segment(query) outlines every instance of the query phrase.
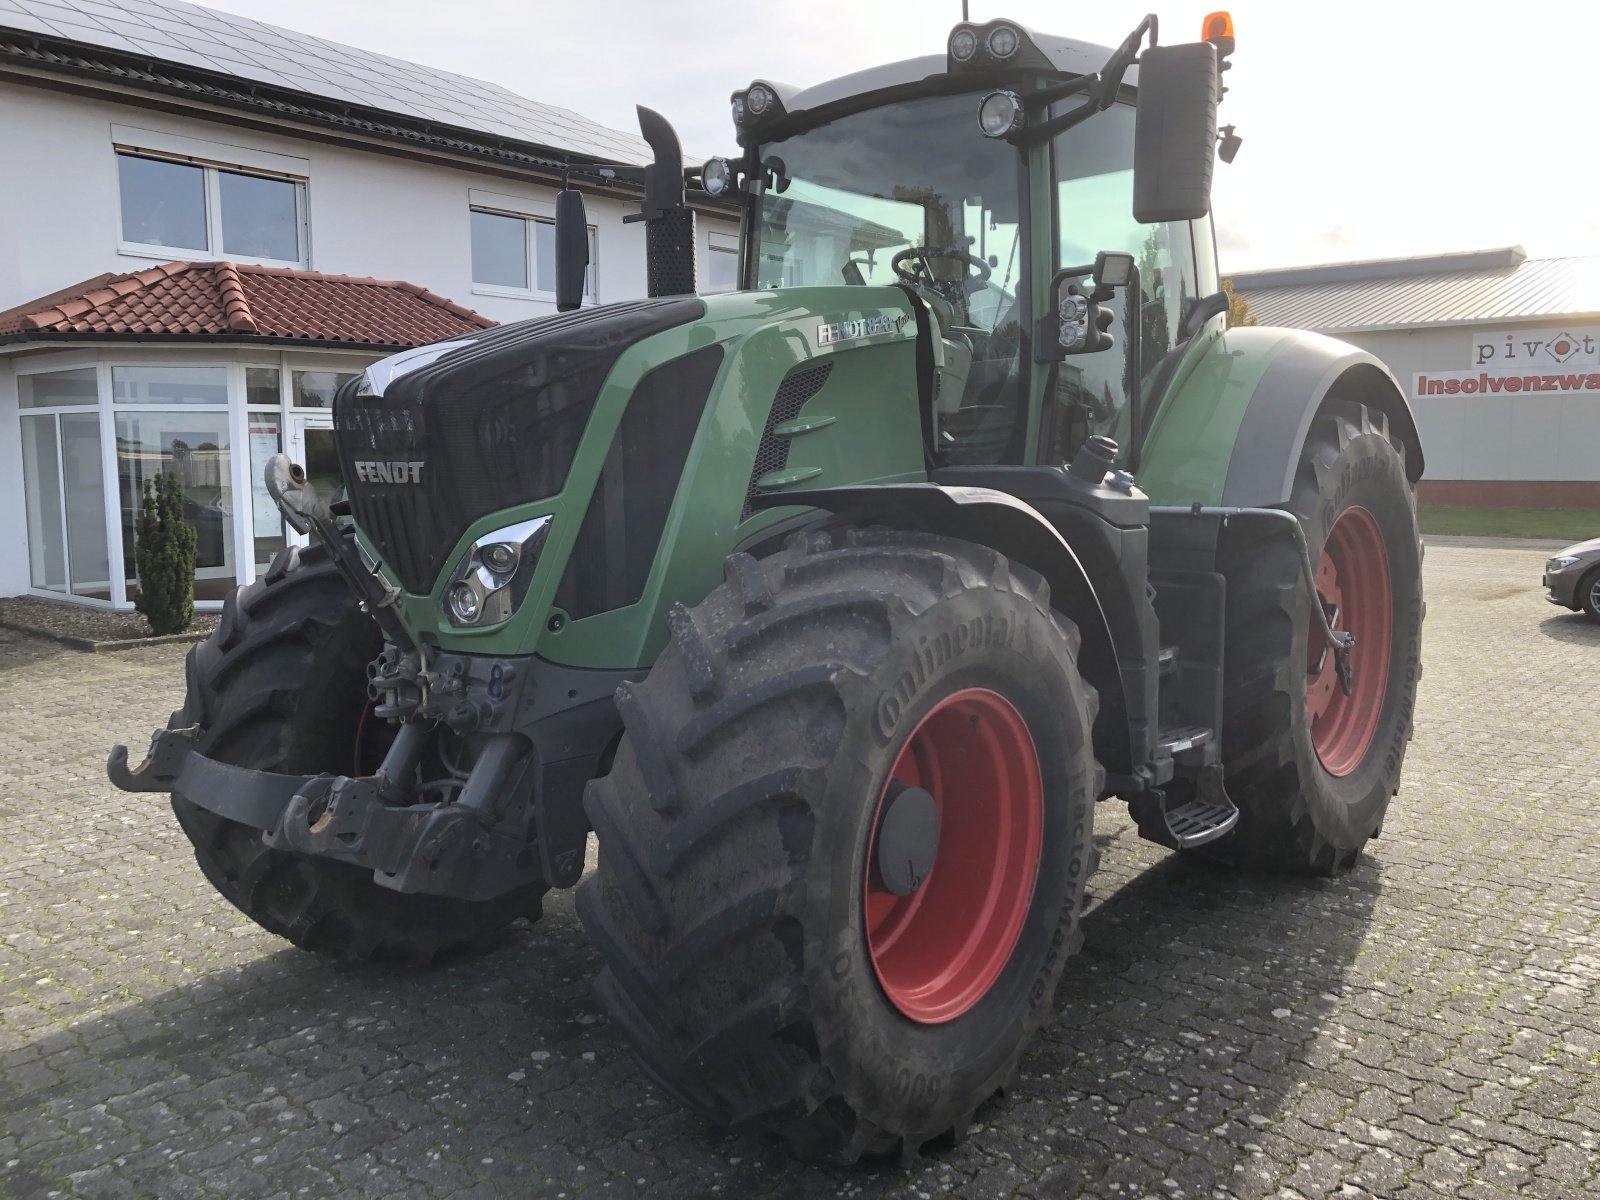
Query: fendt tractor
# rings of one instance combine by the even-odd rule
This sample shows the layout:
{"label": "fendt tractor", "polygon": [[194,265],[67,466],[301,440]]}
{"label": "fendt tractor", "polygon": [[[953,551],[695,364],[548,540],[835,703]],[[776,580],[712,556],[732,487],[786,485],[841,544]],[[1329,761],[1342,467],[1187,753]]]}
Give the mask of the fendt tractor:
{"label": "fendt tractor", "polygon": [[[1408,402],[1383,364],[1351,345],[1300,331],[1227,325],[1209,212],[1213,163],[1239,146],[1217,114],[1234,28],[1219,12],[1191,44],[1161,45],[1151,16],[1113,51],[996,20],[956,24],[944,50],[799,89],[759,79],[731,97],[738,154],[687,171],[670,125],[640,109],[651,165],[590,170],[608,188],[642,184],[649,298],[580,305],[587,250],[582,195],[564,184],[558,202],[559,313],[431,344],[376,363],[340,391],[333,414],[346,495],[323,497],[280,455],[265,479],[287,522],[309,539],[227,600],[218,630],[187,657],[187,698],[136,769],[118,746],[108,772],[123,789],[166,792],[203,872],[226,899],[266,929],[325,956],[430,960],[539,913],[547,890],[570,887],[601,964],[595,987],[612,1024],[660,1086],[720,1126],[775,1135],[807,1158],[909,1155],[962,1129],[1011,1078],[1076,948],[1097,801],[1125,800],[1141,835],[1174,850],[1260,870],[1338,874],[1380,833],[1410,737],[1423,612],[1414,491],[1424,460]],[[713,203],[741,212],[741,289],[695,296],[695,211]],[[583,879],[591,833],[599,865]]]}

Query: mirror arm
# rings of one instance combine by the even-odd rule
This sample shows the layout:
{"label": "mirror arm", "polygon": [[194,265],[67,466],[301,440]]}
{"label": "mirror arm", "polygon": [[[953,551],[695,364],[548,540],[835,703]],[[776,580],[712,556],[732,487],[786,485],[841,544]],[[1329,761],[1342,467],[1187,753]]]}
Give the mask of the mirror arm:
{"label": "mirror arm", "polygon": [[1149,33],[1151,46],[1157,45],[1159,23],[1156,14],[1148,14],[1113,53],[1099,73],[1090,74],[1028,94],[1024,98],[1025,108],[1049,103],[1076,94],[1087,94],[1084,104],[1040,126],[1026,126],[1008,135],[1005,140],[1014,145],[1025,148],[1033,146],[1075,126],[1096,113],[1108,109],[1115,101],[1125,72],[1137,59],[1145,34]]}
{"label": "mirror arm", "polygon": [[[1040,126],[1025,126],[1007,135],[1005,140],[1018,147],[1027,148],[1038,144],[1076,125],[1103,110],[1103,106],[1096,95],[1091,92],[1089,98],[1080,106]],[[1085,78],[1098,79],[1098,75]]]}

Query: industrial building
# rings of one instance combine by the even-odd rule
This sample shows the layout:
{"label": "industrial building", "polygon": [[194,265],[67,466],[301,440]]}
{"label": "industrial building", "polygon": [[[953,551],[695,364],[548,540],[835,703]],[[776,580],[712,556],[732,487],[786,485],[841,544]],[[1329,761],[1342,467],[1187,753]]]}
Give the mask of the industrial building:
{"label": "industrial building", "polygon": [[1262,325],[1281,325],[1323,332],[1360,345],[1387,364],[1413,405],[1425,447],[1428,469],[1418,497],[1428,504],[1600,509],[1600,257],[1529,258],[1520,246],[1469,252],[1235,273],[1232,283]]}

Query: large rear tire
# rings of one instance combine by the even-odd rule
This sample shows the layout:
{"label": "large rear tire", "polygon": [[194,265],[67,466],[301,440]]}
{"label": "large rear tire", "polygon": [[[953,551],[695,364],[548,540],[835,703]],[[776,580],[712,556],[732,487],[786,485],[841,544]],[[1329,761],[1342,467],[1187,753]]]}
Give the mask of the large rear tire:
{"label": "large rear tire", "polygon": [[1399,789],[1421,666],[1422,585],[1414,487],[1406,478],[1403,442],[1391,436],[1384,413],[1351,402],[1327,405],[1312,424],[1288,506],[1305,528],[1320,599],[1337,614],[1335,627],[1355,634],[1353,688],[1346,694],[1315,620],[1293,537],[1257,522],[1239,521],[1225,533],[1221,561],[1227,587],[1223,754],[1228,792],[1242,813],[1234,833],[1207,852],[1249,866],[1327,875],[1350,867],[1382,826],[1391,796]]}
{"label": "large rear tire", "polygon": [[[799,536],[770,560],[733,555],[725,583],[693,610],[672,610],[672,642],[644,682],[618,691],[627,731],[610,775],[591,783],[585,803],[600,843],[600,868],[578,889],[577,908],[605,963],[596,988],[612,1020],[658,1083],[719,1125],[777,1135],[803,1156],[850,1162],[865,1154],[914,1154],[928,1138],[962,1132],[973,1111],[1012,1076],[1031,1031],[1048,1015],[1065,960],[1081,941],[1076,922],[1092,849],[1092,809],[1102,782],[1089,742],[1096,698],[1076,669],[1077,630],[1051,609],[1047,584],[989,549],[935,536],[872,531]],[[940,811],[937,851],[891,882],[915,853],[895,859],[889,823],[931,803]]]}
{"label": "large rear tire", "polygon": [[[198,725],[197,750],[219,761],[269,772],[354,774],[359,771],[357,745],[367,704],[365,667],[383,646],[378,626],[359,607],[323,547],[284,550],[261,578],[227,598],[218,630],[188,653],[186,704],[171,716],[170,728]],[[543,888],[531,888],[484,903],[396,892],[374,883],[370,870],[266,847],[259,831],[222,818],[175,794],[172,806],[205,875],[228,901],[264,928],[323,956],[346,959],[403,958],[424,965],[441,952],[488,944],[499,929],[519,916],[538,917]]]}

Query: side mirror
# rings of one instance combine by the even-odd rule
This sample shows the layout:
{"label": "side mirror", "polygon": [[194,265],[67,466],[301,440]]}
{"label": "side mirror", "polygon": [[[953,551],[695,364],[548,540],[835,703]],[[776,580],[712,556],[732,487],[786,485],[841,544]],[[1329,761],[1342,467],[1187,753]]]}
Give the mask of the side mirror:
{"label": "side mirror", "polygon": [[1208,214],[1216,145],[1219,76],[1216,46],[1208,41],[1150,48],[1140,58],[1134,154],[1133,216],[1140,223],[1199,219]]}
{"label": "side mirror", "polygon": [[[1099,307],[1121,288],[1138,285],[1137,267],[1133,254],[1101,251],[1092,265],[1062,269],[1053,276],[1050,287],[1053,310],[1041,319],[1036,338],[1036,359],[1041,362],[1057,361],[1069,355],[1098,352],[1113,347],[1116,337],[1108,330],[1114,318],[1112,311]],[[1085,291],[1080,280],[1092,281],[1092,289]]]}
{"label": "side mirror", "polygon": [[585,206],[581,192],[565,187],[557,193],[555,209],[556,295],[557,310],[564,313],[581,307],[589,263],[589,240]]}

